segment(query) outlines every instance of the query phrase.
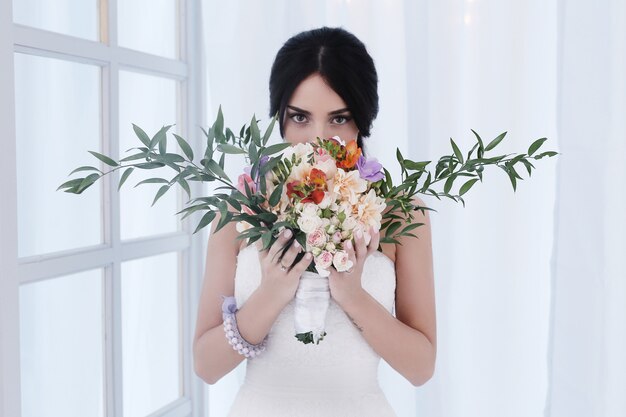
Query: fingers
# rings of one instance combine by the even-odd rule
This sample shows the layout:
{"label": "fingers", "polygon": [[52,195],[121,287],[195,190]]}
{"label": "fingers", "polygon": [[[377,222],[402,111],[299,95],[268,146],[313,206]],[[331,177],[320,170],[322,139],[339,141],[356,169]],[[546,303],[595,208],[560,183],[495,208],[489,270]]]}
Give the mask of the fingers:
{"label": "fingers", "polygon": [[267,257],[271,263],[279,262],[278,261],[280,257],[280,254],[288,242],[292,234],[291,230],[285,228],[278,238],[270,248],[267,254]]}
{"label": "fingers", "polygon": [[344,249],[348,255],[349,258],[352,262],[352,267],[347,271],[345,272],[352,271],[356,266],[357,268],[357,255],[351,240],[347,240],[344,246]]}
{"label": "fingers", "polygon": [[300,276],[307,268],[310,264],[313,258],[311,253],[307,252],[302,258],[299,262],[296,263],[290,271],[291,274],[295,274],[296,276]]}
{"label": "fingers", "polygon": [[380,235],[379,230],[371,226],[370,231],[371,239],[369,244],[368,247],[368,253],[370,254],[374,252],[375,251],[377,251],[380,243]]}
{"label": "fingers", "polygon": [[283,255],[280,262],[287,267],[291,267],[295,259],[299,252],[301,252],[302,248],[298,241],[294,240],[287,251]]}
{"label": "fingers", "polygon": [[360,230],[361,229],[357,230],[354,236],[354,244],[356,251],[356,258],[360,260],[364,259],[367,255],[367,249],[368,249],[366,245],[364,236],[362,231]]}

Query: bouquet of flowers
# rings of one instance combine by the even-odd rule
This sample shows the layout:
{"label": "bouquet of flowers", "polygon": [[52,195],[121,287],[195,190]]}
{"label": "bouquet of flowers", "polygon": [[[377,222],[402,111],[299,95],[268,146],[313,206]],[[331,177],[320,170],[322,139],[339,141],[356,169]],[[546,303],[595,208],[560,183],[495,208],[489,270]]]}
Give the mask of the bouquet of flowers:
{"label": "bouquet of flowers", "polygon": [[[220,212],[217,231],[230,222],[237,222],[238,239],[246,239],[249,245],[260,240],[264,249],[269,248],[284,228],[292,230],[292,238],[313,255],[313,261],[301,278],[295,301],[295,337],[303,343],[318,343],[325,336],[324,321],[329,301],[328,278],[330,267],[342,272],[353,267],[343,246],[360,230],[369,244],[369,228],[373,227],[381,232],[380,243],[397,243],[400,236],[418,237],[411,231],[424,224],[413,222],[413,212],[433,209],[415,204],[413,198],[418,193],[450,198],[465,205],[462,197],[482,176],[485,165],[494,165],[506,171],[515,192],[518,179],[522,180],[515,168],[516,163],[524,165],[530,177],[533,164],[528,160],[554,156],[558,152],[551,151],[535,154],[547,138],[536,139],[524,154],[486,157],[485,152],[492,150],[502,141],[507,132],[500,134],[485,146],[480,136],[472,130],[477,142],[465,156],[451,137],[452,154],[441,157],[436,164],[434,172],[426,169],[432,161],[418,162],[405,158],[397,148],[396,155],[401,171],[402,182],[394,186],[390,173],[374,158],[365,157],[355,140],[347,142],[337,136],[330,138],[316,138],[310,142],[293,145],[286,143],[267,145],[278,114],[271,121],[262,136],[254,115],[248,127],[244,124],[237,137],[230,128],[225,128],[221,106],[216,119],[209,131],[203,130],[207,145],[198,164],[191,147],[183,137],[173,134],[183,154],[167,152],[167,132],[173,125],[164,126],[151,138],[139,127],[133,124],[134,131],[143,146],[129,149],[137,152],[118,161],[94,151],[89,152],[111,168],[106,172],[94,166],[82,166],[70,172],[91,171],[87,176],[67,181],[58,188],[70,193],[80,194],[104,175],[123,169],[118,188],[122,186],[135,169],[153,169],[167,166],[176,172],[172,179],[150,178],[137,183],[161,183],[152,205],[176,183],[191,197],[189,181],[220,182],[214,194],[190,199],[184,209],[179,212],[183,219],[197,211],[205,211],[194,233],[211,223]],[[226,154],[245,156],[248,165],[234,184],[224,170]],[[456,178],[467,177],[457,194],[450,194]],[[435,191],[435,183],[443,183],[443,191]],[[305,254],[300,253],[296,262]]]}

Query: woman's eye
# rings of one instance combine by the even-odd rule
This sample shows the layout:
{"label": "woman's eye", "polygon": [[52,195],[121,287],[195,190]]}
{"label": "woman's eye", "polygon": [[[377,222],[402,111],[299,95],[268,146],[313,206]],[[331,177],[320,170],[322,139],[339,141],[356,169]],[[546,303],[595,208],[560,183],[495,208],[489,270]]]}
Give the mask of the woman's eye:
{"label": "woman's eye", "polygon": [[[306,119],[305,115],[297,113],[295,113],[290,115],[290,117],[297,123],[302,123],[306,121]],[[303,119],[300,119],[301,118]]]}
{"label": "woman's eye", "polygon": [[349,117],[345,116],[338,116],[334,119],[336,122],[336,124],[343,124],[347,123],[350,119]]}

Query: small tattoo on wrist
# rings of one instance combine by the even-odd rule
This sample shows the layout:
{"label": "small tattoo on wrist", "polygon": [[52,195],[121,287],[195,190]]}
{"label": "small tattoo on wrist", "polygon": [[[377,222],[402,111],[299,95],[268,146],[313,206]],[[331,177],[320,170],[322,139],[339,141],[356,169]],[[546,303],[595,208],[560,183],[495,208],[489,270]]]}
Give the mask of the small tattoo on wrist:
{"label": "small tattoo on wrist", "polygon": [[346,312],[347,317],[351,320],[355,327],[361,332],[363,332],[363,328],[357,324],[351,316],[347,313]]}

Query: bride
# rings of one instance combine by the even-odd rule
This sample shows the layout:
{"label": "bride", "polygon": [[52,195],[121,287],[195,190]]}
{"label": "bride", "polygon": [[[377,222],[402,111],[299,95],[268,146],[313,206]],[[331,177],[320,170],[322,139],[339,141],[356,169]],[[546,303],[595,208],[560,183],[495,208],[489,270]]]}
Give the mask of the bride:
{"label": "bride", "polygon": [[[214,384],[246,359],[246,375],[229,413],[229,417],[272,416],[395,416],[394,412],[379,385],[377,372],[380,357],[415,386],[424,385],[434,374],[436,351],[436,322],[430,222],[428,212],[416,211],[415,221],[425,224],[414,230],[418,237],[401,237],[401,245],[379,244],[380,236],[372,230],[368,245],[365,235],[356,233],[350,253],[354,266],[350,271],[338,272],[332,268],[329,281],[331,298],[326,318],[326,337],[318,344],[303,344],[294,337],[294,299],[301,275],[311,261],[310,254],[295,262],[297,254],[303,250],[285,231],[267,251],[235,239],[238,232],[232,222],[216,233],[215,228],[219,218],[213,222],[207,250],[206,269],[199,307],[193,347],[195,373],[207,383]],[[270,117],[278,112],[281,137],[292,144],[309,141],[318,136],[324,138],[338,136],[347,141],[356,140],[361,149],[378,111],[377,75],[373,61],[362,42],[345,29],[324,27],[296,34],[285,43],[276,56],[270,75]],[[259,353],[253,356],[234,350],[225,336],[222,312],[224,296],[234,294],[237,307],[235,325],[245,344],[258,345]],[[424,202],[416,198],[415,204],[424,206]],[[281,257],[282,249],[293,241]]]}

